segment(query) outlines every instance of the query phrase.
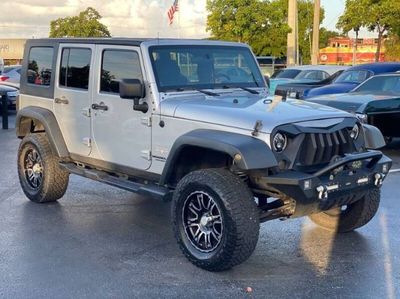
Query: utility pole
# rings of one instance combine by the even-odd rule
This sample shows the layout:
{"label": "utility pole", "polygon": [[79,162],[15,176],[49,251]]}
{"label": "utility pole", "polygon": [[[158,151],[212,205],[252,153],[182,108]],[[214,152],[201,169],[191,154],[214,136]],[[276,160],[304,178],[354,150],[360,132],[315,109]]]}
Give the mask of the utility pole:
{"label": "utility pole", "polygon": [[291,29],[291,33],[288,33],[287,40],[287,66],[291,66],[295,65],[298,61],[298,51],[297,53],[298,45],[298,31],[297,16],[298,12],[297,7],[297,0],[289,0],[288,13],[288,24]]}
{"label": "utility pole", "polygon": [[313,37],[312,50],[312,54],[311,61],[312,65],[317,65],[319,62],[319,45],[320,25],[320,0],[314,0],[314,10]]}

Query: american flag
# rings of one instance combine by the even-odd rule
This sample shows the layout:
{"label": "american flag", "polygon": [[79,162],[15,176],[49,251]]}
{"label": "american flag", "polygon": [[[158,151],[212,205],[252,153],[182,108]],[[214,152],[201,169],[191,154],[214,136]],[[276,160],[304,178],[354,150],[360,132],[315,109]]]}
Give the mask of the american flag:
{"label": "american flag", "polygon": [[171,25],[173,24],[174,16],[175,12],[178,12],[179,10],[179,3],[178,5],[179,0],[175,0],[173,4],[168,11],[168,17],[170,26]]}

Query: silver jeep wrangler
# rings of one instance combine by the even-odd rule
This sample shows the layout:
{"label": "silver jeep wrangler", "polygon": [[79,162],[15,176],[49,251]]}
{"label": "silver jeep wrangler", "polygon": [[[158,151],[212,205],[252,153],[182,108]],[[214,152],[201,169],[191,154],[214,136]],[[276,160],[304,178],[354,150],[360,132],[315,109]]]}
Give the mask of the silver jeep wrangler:
{"label": "silver jeep wrangler", "polygon": [[350,114],[327,107],[296,100],[285,100],[268,97],[268,88],[251,50],[244,44],[202,40],[126,39],[34,39],[26,43],[21,82],[21,93],[16,123],[17,135],[21,140],[18,156],[18,169],[21,186],[27,197],[37,203],[53,202],[61,198],[66,191],[70,174],[75,174],[127,190],[172,202],[173,229],[180,248],[188,259],[197,266],[212,271],[228,269],[246,260],[252,253],[257,243],[260,222],[306,216],[322,227],[339,232],[351,231],[368,223],[376,213],[380,199],[379,189],[391,166],[391,160],[375,149],[384,144],[383,137],[375,127],[363,126]]}

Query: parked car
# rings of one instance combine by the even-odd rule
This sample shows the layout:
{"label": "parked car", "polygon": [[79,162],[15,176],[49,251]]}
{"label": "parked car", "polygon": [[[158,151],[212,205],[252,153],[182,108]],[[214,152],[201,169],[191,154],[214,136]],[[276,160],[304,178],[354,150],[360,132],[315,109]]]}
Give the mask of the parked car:
{"label": "parked car", "polygon": [[307,93],[304,93],[303,98],[306,99],[318,96],[331,94],[348,93],[370,77],[379,74],[396,72],[400,70],[400,63],[374,63],[368,64],[358,65],[350,68],[337,77],[332,84],[325,86],[309,90]]}
{"label": "parked car", "polygon": [[0,58],[0,75],[1,75],[4,69],[4,62],[3,58]]}
{"label": "parked car", "polygon": [[326,79],[320,81],[314,82],[292,83],[286,83],[278,85],[275,90],[275,94],[283,97],[295,99],[304,99],[304,94],[307,94],[311,89],[320,87],[328,85],[332,83],[345,69],[338,71]]}
{"label": "parked car", "polygon": [[346,68],[345,66],[316,65],[305,65],[299,66],[289,67],[285,69],[273,74],[270,81],[270,94],[273,95],[275,94],[275,90],[277,86],[286,83],[293,83],[314,82],[318,82],[327,79],[335,73]]}
{"label": "parked car", "polygon": [[[11,109],[15,109],[16,107],[17,100],[19,95],[19,89],[11,86],[2,84],[0,82],[0,96],[1,97],[4,95],[8,96],[7,97],[8,108]],[[0,110],[2,106],[2,99],[0,98]]]}
{"label": "parked car", "polygon": [[0,82],[5,82],[18,83],[20,82],[21,70],[21,66],[17,65],[15,66],[8,66],[4,67],[4,69],[1,75],[0,76]]}
{"label": "parked car", "polygon": [[367,123],[375,126],[379,128],[389,143],[393,137],[400,137],[400,132],[399,128],[400,120],[400,73],[393,73],[374,76],[370,78],[349,93],[343,94],[328,95],[309,99],[308,101],[325,105],[347,111],[356,115],[363,123]]}
{"label": "parked car", "polygon": [[[255,58],[247,44],[201,40],[146,39],[35,39],[26,41],[21,90],[20,108],[16,120],[16,134],[21,140],[18,152],[18,174],[22,190],[31,201],[38,203],[55,202],[65,194],[71,173],[154,198],[154,208],[172,199],[171,218],[175,237],[184,255],[196,266],[212,271],[226,270],[245,261],[255,249],[259,236],[260,222],[308,216],[320,226],[338,233],[352,231],[368,223],[377,212],[380,200],[380,188],[392,164],[391,160],[379,151],[372,150],[385,142],[379,130],[371,126],[364,128],[356,117],[346,112],[304,101],[277,101],[268,99],[268,89]],[[46,70],[46,81],[42,74],[39,70]]]}

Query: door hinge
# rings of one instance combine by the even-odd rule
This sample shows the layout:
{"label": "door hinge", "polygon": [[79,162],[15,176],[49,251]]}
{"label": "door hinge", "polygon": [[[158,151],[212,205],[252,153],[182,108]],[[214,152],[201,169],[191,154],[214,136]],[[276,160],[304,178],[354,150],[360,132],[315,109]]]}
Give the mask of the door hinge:
{"label": "door hinge", "polygon": [[151,117],[143,117],[141,120],[141,122],[142,124],[147,126],[150,127],[152,126],[152,121]]}
{"label": "door hinge", "polygon": [[82,113],[84,116],[91,117],[91,111],[90,107],[87,107],[82,109]]}
{"label": "door hinge", "polygon": [[152,156],[151,151],[149,150],[142,150],[141,153],[141,157],[149,161],[151,160]]}
{"label": "door hinge", "polygon": [[90,147],[91,147],[91,138],[87,137],[86,137],[82,139],[82,143],[87,146]]}

